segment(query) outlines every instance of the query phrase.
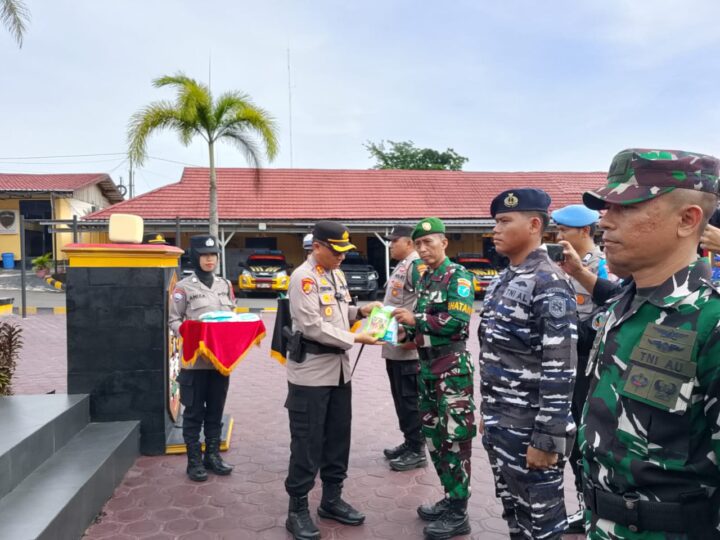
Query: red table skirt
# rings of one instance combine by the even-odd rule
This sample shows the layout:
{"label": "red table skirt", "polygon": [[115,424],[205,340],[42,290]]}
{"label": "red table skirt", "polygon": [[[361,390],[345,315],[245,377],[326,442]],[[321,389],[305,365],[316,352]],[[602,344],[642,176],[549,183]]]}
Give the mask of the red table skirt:
{"label": "red table skirt", "polygon": [[240,322],[204,322],[187,320],[180,326],[179,331],[182,341],[182,363],[184,367],[194,365],[199,355],[208,359],[221,374],[228,376],[253,345],[258,345],[266,335],[266,330],[262,321]]}

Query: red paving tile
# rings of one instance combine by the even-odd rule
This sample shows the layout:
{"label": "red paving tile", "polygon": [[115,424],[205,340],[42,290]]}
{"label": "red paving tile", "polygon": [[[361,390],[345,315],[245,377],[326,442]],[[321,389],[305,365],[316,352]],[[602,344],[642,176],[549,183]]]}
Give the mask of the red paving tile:
{"label": "red paving tile", "polygon": [[[224,477],[212,476],[203,484],[192,483],[185,476],[185,456],[140,457],[85,535],[87,539],[135,540],[139,538],[198,540],[236,539],[285,540],[291,538],[284,527],[288,501],[283,484],[289,456],[289,435],[284,401],[287,389],[284,367],[269,358],[269,335],[260,347],[251,352],[232,374],[226,409],[235,419],[231,448],[223,457],[235,466],[234,474]],[[346,498],[367,515],[365,525],[350,527],[316,517],[321,491],[319,480],[310,496],[310,507],[324,540],[420,539],[425,524],[416,517],[415,509],[418,504],[437,500],[443,494],[433,467],[398,473],[389,470],[381,449],[401,442],[383,362],[377,349],[366,347],[357,369],[353,383],[353,435],[349,474],[345,489]],[[15,393],[65,392],[66,386],[65,316],[36,316],[19,322],[25,330],[25,343],[15,379]],[[497,500],[486,456],[477,438],[473,446],[473,493],[469,507],[473,533],[466,539],[489,540],[507,538],[507,529]],[[571,511],[576,508],[574,487],[567,485],[566,500]],[[470,346],[475,359],[478,355],[477,339],[471,339]],[[583,535],[566,535],[565,540],[581,540]],[[272,329],[273,317],[266,316],[266,325]]]}

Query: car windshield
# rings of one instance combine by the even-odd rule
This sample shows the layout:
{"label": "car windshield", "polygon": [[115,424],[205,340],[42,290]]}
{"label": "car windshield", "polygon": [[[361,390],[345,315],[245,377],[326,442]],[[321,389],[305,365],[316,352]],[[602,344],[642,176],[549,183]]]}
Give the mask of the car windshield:
{"label": "car windshield", "polygon": [[494,268],[492,264],[487,259],[479,258],[458,258],[458,263],[462,265],[468,269],[474,269],[493,270]]}
{"label": "car windshield", "polygon": [[341,265],[368,265],[366,260],[360,253],[356,252],[347,252],[344,260]]}
{"label": "car windshield", "polygon": [[285,261],[284,257],[280,256],[250,256],[247,262],[248,266],[271,267],[281,267],[285,266]]}

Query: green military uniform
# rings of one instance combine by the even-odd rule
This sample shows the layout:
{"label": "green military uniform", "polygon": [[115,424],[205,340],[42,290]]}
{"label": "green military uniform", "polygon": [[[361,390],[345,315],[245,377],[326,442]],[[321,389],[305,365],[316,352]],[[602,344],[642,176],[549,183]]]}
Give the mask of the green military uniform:
{"label": "green military uniform", "polygon": [[[432,460],[442,484],[448,501],[460,501],[465,504],[470,495],[472,439],[476,434],[473,391],[474,366],[466,345],[474,295],[472,274],[463,267],[446,258],[436,269],[427,268],[417,283],[418,300],[415,310],[415,326],[406,328],[408,335],[418,345],[419,359],[419,407],[423,431]],[[413,234],[413,240],[428,234],[444,233],[444,226],[440,220],[430,218],[419,223]],[[414,265],[413,272],[419,273],[418,265]]]}
{"label": "green military uniform", "polygon": [[[681,270],[657,287],[639,290],[631,281],[611,302],[604,325],[599,329],[587,371],[594,375],[578,438],[583,457],[587,534],[589,539],[664,540],[718,538],[720,423],[720,292],[709,282],[710,268],[700,259]],[[605,203],[634,204],[679,187],[717,194],[718,161],[711,157],[683,152],[633,150],[620,153],[612,164],[607,185],[594,193],[585,193],[585,204],[600,209]]]}

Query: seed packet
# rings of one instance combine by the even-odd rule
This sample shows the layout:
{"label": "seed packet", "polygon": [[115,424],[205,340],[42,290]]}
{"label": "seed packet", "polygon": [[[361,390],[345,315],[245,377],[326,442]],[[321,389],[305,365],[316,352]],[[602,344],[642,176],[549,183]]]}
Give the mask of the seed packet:
{"label": "seed packet", "polygon": [[397,322],[392,316],[393,307],[388,306],[374,308],[367,320],[363,330],[379,340],[393,344],[397,344],[398,327]]}
{"label": "seed packet", "polygon": [[395,318],[391,317],[389,324],[382,341],[393,345],[397,345],[398,341],[398,323]]}

